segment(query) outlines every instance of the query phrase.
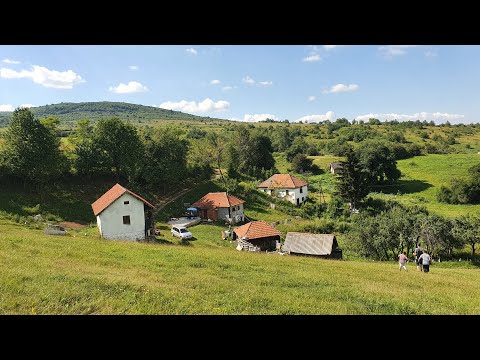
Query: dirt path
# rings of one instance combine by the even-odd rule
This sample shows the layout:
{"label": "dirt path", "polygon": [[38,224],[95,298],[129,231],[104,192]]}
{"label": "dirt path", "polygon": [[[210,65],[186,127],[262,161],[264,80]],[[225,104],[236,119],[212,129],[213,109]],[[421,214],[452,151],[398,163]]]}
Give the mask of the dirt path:
{"label": "dirt path", "polygon": [[157,198],[157,201],[154,203],[155,209],[153,212],[154,216],[168,205],[176,200],[180,197],[192,190],[196,187],[203,184],[211,180],[207,180],[202,182],[193,184],[180,190],[177,190],[160,198]]}

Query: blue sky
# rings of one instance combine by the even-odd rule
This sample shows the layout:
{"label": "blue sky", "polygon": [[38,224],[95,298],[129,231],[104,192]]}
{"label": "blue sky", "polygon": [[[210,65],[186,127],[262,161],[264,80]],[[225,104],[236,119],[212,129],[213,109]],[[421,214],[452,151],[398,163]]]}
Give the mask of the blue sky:
{"label": "blue sky", "polygon": [[480,46],[355,45],[351,46],[319,45],[256,45],[252,46],[234,45],[209,46],[193,45],[110,46],[100,45],[82,46],[78,45],[22,46],[0,46],[0,111],[11,111],[19,105],[36,106],[65,102],[100,101],[119,101],[173,109],[199,115],[246,121],[258,121],[268,117],[281,120],[313,122],[344,117],[350,120],[374,117],[384,120],[433,120],[437,123],[480,122]]}

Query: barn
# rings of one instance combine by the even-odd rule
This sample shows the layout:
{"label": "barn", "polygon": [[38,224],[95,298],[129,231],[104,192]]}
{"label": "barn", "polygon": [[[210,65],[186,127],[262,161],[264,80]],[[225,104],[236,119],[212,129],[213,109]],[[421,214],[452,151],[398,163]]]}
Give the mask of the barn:
{"label": "barn", "polygon": [[342,163],[338,162],[332,162],[329,167],[330,172],[333,174],[341,174],[342,172],[343,167]]}
{"label": "barn", "polygon": [[295,255],[316,256],[321,257],[342,258],[342,251],[339,247],[335,235],[331,234],[319,234],[295,232],[288,232],[286,236],[284,244],[282,246],[282,251]]}
{"label": "barn", "polygon": [[91,205],[94,213],[101,236],[106,239],[129,240],[145,240],[152,233],[154,224],[152,210],[154,206],[141,197],[117,183],[99,198]]}
{"label": "barn", "polygon": [[274,228],[266,222],[262,221],[253,221],[255,222],[250,222],[234,229],[233,232],[233,239],[236,240],[238,239],[246,241],[257,247],[262,251],[269,250],[275,250],[277,241],[280,241],[281,232]]}
{"label": "barn", "polygon": [[244,205],[245,201],[238,198],[225,192],[211,192],[202,197],[201,199],[191,205],[191,206],[200,209],[199,214],[202,219],[223,220],[233,224],[244,221]]}

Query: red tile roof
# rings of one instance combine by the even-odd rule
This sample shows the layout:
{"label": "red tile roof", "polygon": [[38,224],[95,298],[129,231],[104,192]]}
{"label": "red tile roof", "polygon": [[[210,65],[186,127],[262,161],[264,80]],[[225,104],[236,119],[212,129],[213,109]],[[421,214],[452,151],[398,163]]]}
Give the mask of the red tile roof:
{"label": "red tile roof", "polygon": [[99,215],[105,209],[112,203],[126,192],[127,192],[140,200],[152,208],[154,208],[154,206],[144,199],[138,195],[127,189],[123,187],[117,183],[110,189],[99,198],[91,205],[95,216]]}
{"label": "red tile roof", "polygon": [[241,226],[234,229],[234,231],[239,239],[244,237],[248,240],[274,236],[281,235],[281,232],[277,230],[267,223],[263,221],[254,221]]}
{"label": "red tile roof", "polygon": [[246,202],[238,198],[225,192],[215,192],[213,193],[209,193],[204,196],[199,200],[190,206],[197,207],[204,209],[226,208],[235,206]]}
{"label": "red tile roof", "polygon": [[257,188],[270,188],[268,189],[277,188],[299,188],[303,186],[307,186],[309,184],[304,181],[289,174],[275,174],[260,184]]}

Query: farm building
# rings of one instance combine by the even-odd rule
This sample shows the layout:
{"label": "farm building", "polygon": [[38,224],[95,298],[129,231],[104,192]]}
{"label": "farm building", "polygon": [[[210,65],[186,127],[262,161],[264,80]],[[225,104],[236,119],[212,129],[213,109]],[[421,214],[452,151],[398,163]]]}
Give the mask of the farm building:
{"label": "farm building", "polygon": [[191,205],[191,206],[199,209],[199,216],[204,219],[219,220],[225,220],[233,224],[244,221],[244,205],[245,201],[238,198],[225,192],[216,192],[212,193],[208,193],[199,200]]}
{"label": "farm building", "polygon": [[277,241],[280,241],[281,232],[277,230],[267,223],[263,221],[255,221],[243,225],[234,229],[233,232],[233,239],[236,240],[238,239],[246,241],[257,247],[262,251],[267,250],[275,250]]}
{"label": "farm building", "polygon": [[329,167],[330,172],[333,174],[338,174],[342,172],[342,168],[343,168],[342,164],[339,162],[332,162]]}
{"label": "farm building", "polygon": [[305,201],[308,195],[308,183],[289,174],[275,174],[260,184],[257,188],[261,191],[273,196],[289,201],[294,204],[299,205]]}
{"label": "farm building", "polygon": [[97,219],[97,223],[101,236],[106,239],[131,240],[145,240],[152,234],[153,228],[153,216],[151,210],[154,206],[141,197],[117,183],[99,198],[91,205],[94,213]]}
{"label": "farm building", "polygon": [[286,252],[293,255],[301,255],[325,257],[342,258],[342,250],[338,248],[338,244],[335,235],[331,234],[318,234],[294,232],[288,232],[283,245],[282,246],[282,251]]}

